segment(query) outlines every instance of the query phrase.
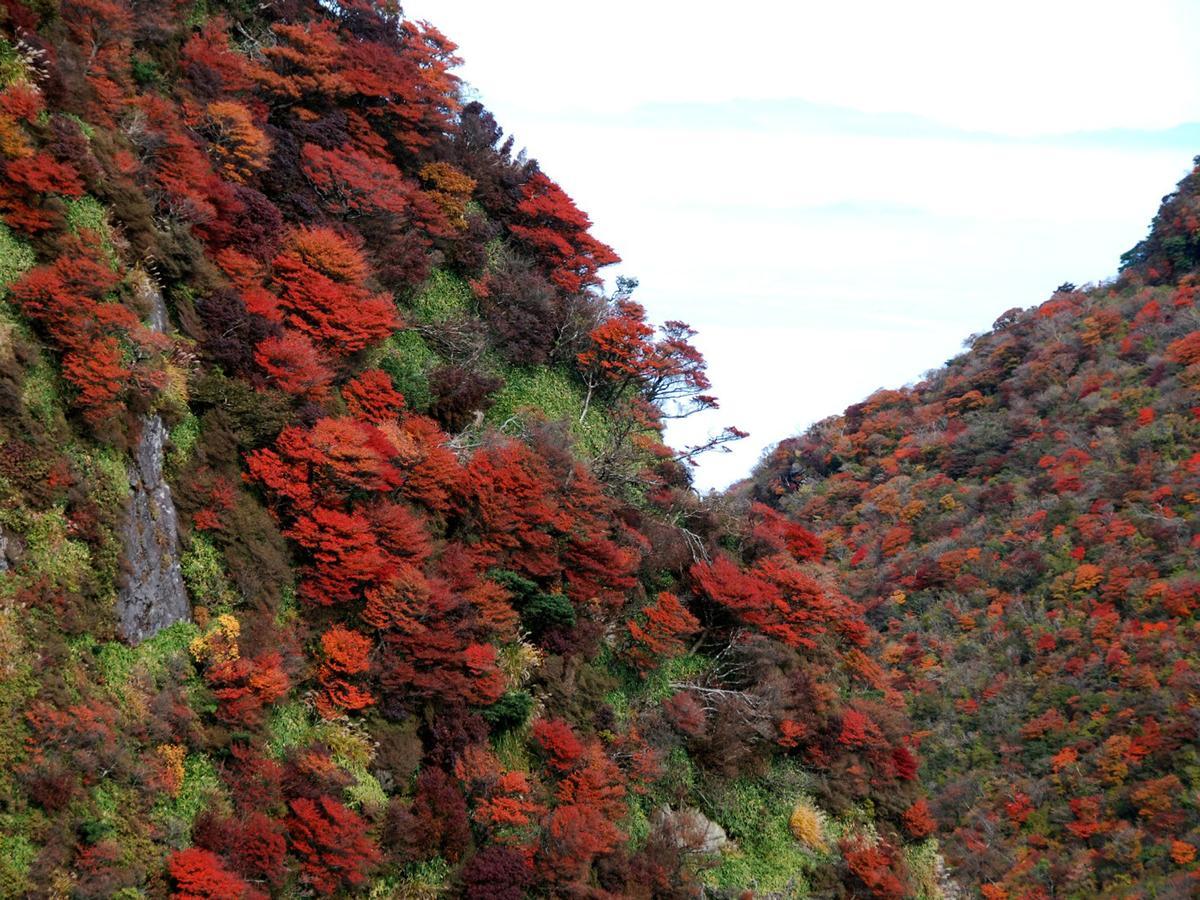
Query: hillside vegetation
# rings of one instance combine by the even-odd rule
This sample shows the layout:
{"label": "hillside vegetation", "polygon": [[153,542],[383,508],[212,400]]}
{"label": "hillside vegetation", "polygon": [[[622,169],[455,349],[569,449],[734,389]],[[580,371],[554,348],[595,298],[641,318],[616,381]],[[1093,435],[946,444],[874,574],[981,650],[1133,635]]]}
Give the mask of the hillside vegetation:
{"label": "hillside vegetation", "polygon": [[779,446],[740,490],[819,533],[841,586],[882,636],[881,663],[893,688],[903,691],[923,746],[923,774],[948,857],[960,882],[977,884],[985,897],[1193,897],[1200,889],[1195,858],[1200,841],[1198,726],[1200,567],[1200,218],[1200,173],[1197,169],[1164,202],[1147,238],[1126,255],[1119,279],[1083,291],[1066,284],[1036,309],[1008,311],[962,355],[911,388],[882,391]]}
{"label": "hillside vegetation", "polygon": [[1111,283],[1061,287],[1040,307],[1006,312],[958,357],[914,386],[880,392],[771,451],[750,478],[722,495],[698,496],[690,466],[741,435],[731,427],[702,447],[665,447],[664,421],[717,406],[686,323],[649,324],[628,277],[606,292],[601,272],[620,260],[565,191],[459,85],[454,44],[435,28],[376,2],[1,0],[0,30],[0,898],[688,898],[796,897],[1175,898],[1200,894],[1200,304],[1200,168],[1181,183]]}
{"label": "hillside vegetation", "polygon": [[[690,487],[689,465],[703,449],[662,446],[663,419],[716,405],[686,324],[648,325],[628,279],[607,296],[597,271],[618,260],[563,189],[513,145],[483,106],[461,102],[453,44],[437,30],[375,2],[6,0],[0,6],[0,762],[0,897],[243,898],[320,896],[520,898],[534,897],[936,896],[937,848],[891,634],[884,644],[865,618],[876,597],[840,569],[850,528],[832,527],[833,505],[806,527],[747,497],[700,499]],[[138,618],[148,633],[118,630],[148,568],[131,533],[156,536],[154,570],[183,579],[189,614]],[[1163,734],[1127,782],[1179,747],[1175,707],[1123,716],[1116,704],[1096,728],[1138,730],[1156,714]],[[1160,381],[1137,404],[1165,407],[1147,449],[1152,493],[1182,440]],[[1139,568],[1128,582],[1190,604],[1171,552],[1152,579]],[[1142,824],[1153,871],[1162,873],[1158,819]],[[1149,641],[1117,612],[1108,640]],[[1154,526],[1153,541],[1177,541],[1178,519]],[[1183,698],[1188,675],[1152,667]]]}

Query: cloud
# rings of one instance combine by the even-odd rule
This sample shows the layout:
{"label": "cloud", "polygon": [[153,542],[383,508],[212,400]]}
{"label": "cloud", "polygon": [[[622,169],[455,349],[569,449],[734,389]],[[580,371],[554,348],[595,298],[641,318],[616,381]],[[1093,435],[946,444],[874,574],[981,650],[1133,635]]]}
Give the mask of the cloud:
{"label": "cloud", "polygon": [[1061,281],[1092,282],[1115,274],[1119,256],[1143,235],[1160,199],[1188,169],[1200,128],[1174,128],[1197,109],[1200,58],[1188,50],[1200,36],[1191,4],[1147,1],[1133,15],[1126,3],[1012,0],[1000,7],[952,2],[742,3],[732,12],[725,4],[611,1],[602,7],[518,0],[494,5],[443,0],[406,4],[408,13],[428,16],[463,47],[466,69],[503,125],[592,216],[597,236],[614,245],[625,261],[613,270],[640,278],[638,297],[655,320],[684,319],[697,328],[722,410],[672,427],[667,437],[677,445],[701,442],[706,434],[732,423],[754,434],[729,456],[709,458],[696,475],[700,487],[719,487],[747,474],[763,447],[858,400],[877,387],[902,385],[955,354],[966,335],[983,330],[1004,310],[1040,303]]}
{"label": "cloud", "polygon": [[959,0],[849,0],[842,2],[744,0],[735,7],[713,0],[608,0],[602,5],[543,0],[481,3],[476,0],[424,0],[404,3],[409,15],[429,18],[461,44],[467,63],[464,71],[499,111],[629,110],[643,103],[797,98],[875,113],[909,113],[967,128],[1023,135],[1116,127],[1162,128],[1187,120],[1197,105],[1200,65],[1193,51],[1198,33],[1195,9],[1187,0],[1142,0],[1135,8],[1119,0],[1010,0],[1002,4],[963,3]]}

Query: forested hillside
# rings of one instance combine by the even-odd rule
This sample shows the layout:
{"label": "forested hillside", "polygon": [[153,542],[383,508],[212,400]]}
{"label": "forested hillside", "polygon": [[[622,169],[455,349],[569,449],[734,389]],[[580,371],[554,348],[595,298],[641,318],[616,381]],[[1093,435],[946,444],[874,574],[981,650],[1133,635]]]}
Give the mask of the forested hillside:
{"label": "forested hillside", "polygon": [[[696,496],[688,467],[705,448],[665,448],[663,419],[716,405],[686,324],[649,325],[627,278],[608,296],[597,272],[618,260],[566,193],[475,103],[462,103],[452,41],[382,3],[2,0],[0,20],[0,897],[536,897],[937,896],[933,809],[958,846],[990,827],[1044,856],[1064,842],[1122,847],[1160,882],[1190,870],[1187,623],[1197,589],[1185,578],[1188,496],[1184,364],[1197,356],[1187,341],[1162,354],[1193,312],[1174,287],[1150,288],[1137,324],[1127,321],[1141,287],[1056,298],[1056,313],[1022,319],[931,387],[864,406],[847,436],[905,403],[932,411],[933,391],[968,398],[889,457],[905,418],[828,451],[811,437],[814,482],[802,489],[787,448],[759,498]],[[1017,685],[1035,661],[1078,680],[1009,718],[1032,735],[1019,749],[1031,811],[1019,828],[1000,821],[961,770],[1017,762],[1007,742],[971,736],[971,759],[954,754],[953,727],[975,732],[993,714],[979,680],[1000,666]],[[1047,385],[1048,437],[1007,422],[1001,386],[1027,352]],[[975,520],[983,463],[1000,471],[1017,452],[1052,460],[990,507],[1005,531]],[[880,551],[873,531],[890,513],[862,512],[854,491],[893,491],[877,508],[910,510],[900,477],[925,486],[945,464],[933,496]],[[923,798],[904,687],[920,720],[932,720],[936,804]],[[919,585],[902,561],[987,528],[956,570],[935,557]],[[1052,579],[1058,621],[1021,628],[1012,619]],[[1013,561],[1011,580],[983,585],[1009,539],[1040,566]],[[1060,803],[1038,760],[1072,750]],[[998,878],[1005,847],[994,843],[961,871]],[[1111,873],[1091,857],[1083,879],[1139,872],[1114,855]],[[1091,762],[1106,753],[1127,767],[1104,781]],[[1060,371],[1095,371],[1091,400]],[[949,577],[978,583],[948,604]],[[1112,456],[1126,469],[1094,475]],[[1045,631],[1055,646],[1025,651]]]}
{"label": "forested hillside", "polygon": [[884,390],[778,447],[741,490],[820,535],[840,584],[882,636],[881,664],[891,685],[904,692],[923,747],[923,775],[946,855],[963,885],[975,884],[987,898],[1196,896],[1200,874],[1200,756],[1197,751],[1200,672],[1200,330],[1200,174],[1197,169],[1165,200],[1147,238],[1125,256],[1120,278],[1082,291],[1065,284],[1038,308],[1005,312],[990,333],[970,339],[968,351],[910,389]]}

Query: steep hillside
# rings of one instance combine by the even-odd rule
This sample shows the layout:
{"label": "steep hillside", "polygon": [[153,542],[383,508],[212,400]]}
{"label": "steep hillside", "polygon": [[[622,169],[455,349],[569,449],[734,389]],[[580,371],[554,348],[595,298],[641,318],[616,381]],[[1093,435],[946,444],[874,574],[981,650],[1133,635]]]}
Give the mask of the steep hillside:
{"label": "steep hillside", "polygon": [[[597,271],[617,260],[564,190],[521,154],[479,103],[460,103],[453,44],[436,30],[369,1],[264,3],[5,0],[0,5],[0,793],[0,897],[663,897],[709,895],[935,896],[936,846],[903,697],[874,658],[893,659],[825,562],[823,541],[762,504],[696,497],[687,465],[703,449],[663,447],[661,420],[715,404],[687,325],[649,326],[627,280],[606,297]],[[1164,564],[1162,596],[1193,598]],[[1179,743],[1164,712],[1161,754]],[[1156,525],[1155,540],[1174,540],[1179,521]],[[1174,419],[1164,414],[1148,433],[1171,436]],[[1153,491],[1168,453],[1145,469]],[[845,555],[846,536],[832,532],[835,559]]]}
{"label": "steep hillside", "polygon": [[778,447],[742,489],[813,530],[826,542],[841,585],[885,638],[880,662],[903,691],[922,742],[930,801],[958,880],[978,885],[986,897],[1194,896],[1200,889],[1200,757],[1197,752],[1200,669],[1200,347],[1199,168],[1164,203],[1146,240],[1125,256],[1121,277],[1083,291],[1065,284],[1042,306],[1003,314],[990,333],[971,339],[968,351],[911,388],[882,391]]}

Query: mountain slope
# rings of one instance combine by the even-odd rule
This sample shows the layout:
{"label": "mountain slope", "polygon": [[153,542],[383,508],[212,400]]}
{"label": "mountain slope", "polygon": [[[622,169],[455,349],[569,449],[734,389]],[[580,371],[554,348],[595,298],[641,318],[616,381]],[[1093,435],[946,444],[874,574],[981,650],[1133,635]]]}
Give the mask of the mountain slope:
{"label": "mountain slope", "polygon": [[649,326],[627,280],[606,297],[597,271],[617,260],[564,190],[512,147],[486,109],[460,100],[452,42],[374,2],[128,3],[123,0],[4,0],[0,67],[0,716],[0,895],[95,897],[472,896],[660,897],[740,894],[933,895],[936,849],[903,700],[872,659],[878,639],[823,562],[823,543],[764,506],[698,500],[686,466],[700,449],[662,446],[661,419],[714,404],[687,325]]}
{"label": "mountain slope", "polygon": [[923,733],[924,769],[933,808],[958,878],[977,883],[987,897],[1193,896],[1197,889],[1196,847],[1200,845],[1196,700],[1200,645],[1195,614],[1200,598],[1200,308],[1197,303],[1196,207],[1200,175],[1194,171],[1164,203],[1146,239],[1125,257],[1123,274],[1113,282],[1079,291],[1066,284],[1038,308],[1005,312],[989,333],[971,339],[969,350],[912,388],[882,391],[778,447],[741,490],[784,511],[826,540],[842,586],[884,636],[883,661]]}

